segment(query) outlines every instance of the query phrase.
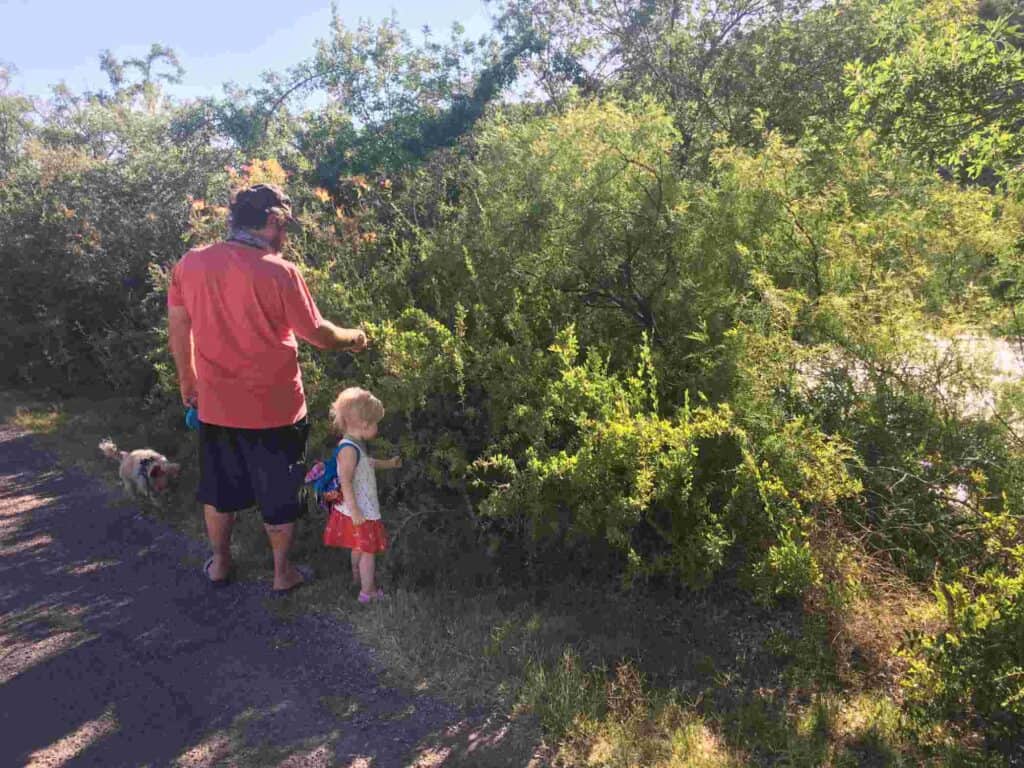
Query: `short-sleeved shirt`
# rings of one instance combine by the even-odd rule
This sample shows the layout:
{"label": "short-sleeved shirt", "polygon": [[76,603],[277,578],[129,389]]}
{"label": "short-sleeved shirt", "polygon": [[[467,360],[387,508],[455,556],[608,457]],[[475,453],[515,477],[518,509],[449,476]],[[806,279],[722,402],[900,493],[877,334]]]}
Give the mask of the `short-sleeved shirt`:
{"label": "short-sleeved shirt", "polygon": [[168,294],[168,307],[183,306],[190,317],[194,343],[200,420],[205,423],[237,428],[262,429],[291,425],[307,414],[298,356],[297,336],[309,342],[324,321],[298,269],[277,254],[234,242],[225,242],[190,250],[175,265]]}

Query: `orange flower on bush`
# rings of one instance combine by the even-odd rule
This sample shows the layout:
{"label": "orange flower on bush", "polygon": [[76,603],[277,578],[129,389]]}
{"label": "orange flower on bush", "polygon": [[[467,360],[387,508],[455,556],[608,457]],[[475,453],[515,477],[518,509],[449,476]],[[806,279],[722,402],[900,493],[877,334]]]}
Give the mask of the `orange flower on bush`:
{"label": "orange flower on bush", "polygon": [[318,187],[313,189],[313,194],[319,201],[324,202],[328,202],[330,199],[330,193],[325,189]]}
{"label": "orange flower on bush", "polygon": [[241,173],[233,173],[233,168],[228,171],[231,182],[232,193],[251,186],[263,183],[272,184],[285,188],[289,174],[276,159],[257,159],[251,160],[240,167]]}

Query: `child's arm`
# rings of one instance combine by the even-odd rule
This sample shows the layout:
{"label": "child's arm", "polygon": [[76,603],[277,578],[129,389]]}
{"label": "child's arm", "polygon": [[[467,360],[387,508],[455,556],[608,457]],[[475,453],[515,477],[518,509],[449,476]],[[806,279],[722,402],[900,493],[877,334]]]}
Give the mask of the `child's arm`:
{"label": "child's arm", "polygon": [[400,456],[396,456],[388,460],[370,459],[371,465],[374,469],[396,469],[402,466],[402,462]]}
{"label": "child's arm", "polygon": [[347,446],[338,451],[337,468],[341,491],[351,513],[353,523],[358,526],[364,522],[365,518],[356,501],[353,485],[354,474],[359,456],[355,448]]}

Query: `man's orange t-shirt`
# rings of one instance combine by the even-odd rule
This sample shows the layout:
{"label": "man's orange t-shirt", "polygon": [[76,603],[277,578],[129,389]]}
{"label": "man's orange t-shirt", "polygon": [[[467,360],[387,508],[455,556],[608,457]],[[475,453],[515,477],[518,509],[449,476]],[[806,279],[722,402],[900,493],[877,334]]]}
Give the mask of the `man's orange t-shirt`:
{"label": "man's orange t-shirt", "polygon": [[279,255],[235,242],[224,242],[188,251],[174,267],[168,295],[168,307],[183,306],[190,317],[194,343],[200,421],[228,427],[259,429],[291,425],[306,415],[306,405],[298,361],[296,336],[311,342],[323,319],[298,269]]}

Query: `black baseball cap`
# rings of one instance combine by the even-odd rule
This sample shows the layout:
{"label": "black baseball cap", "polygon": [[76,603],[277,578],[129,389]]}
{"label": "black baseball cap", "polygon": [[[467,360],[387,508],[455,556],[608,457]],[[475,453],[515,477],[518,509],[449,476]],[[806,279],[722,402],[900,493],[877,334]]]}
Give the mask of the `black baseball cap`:
{"label": "black baseball cap", "polygon": [[300,223],[293,213],[291,200],[280,187],[272,184],[259,184],[240,191],[236,194],[231,207],[233,213],[242,208],[265,213],[273,212],[284,215],[287,222],[297,225]]}

